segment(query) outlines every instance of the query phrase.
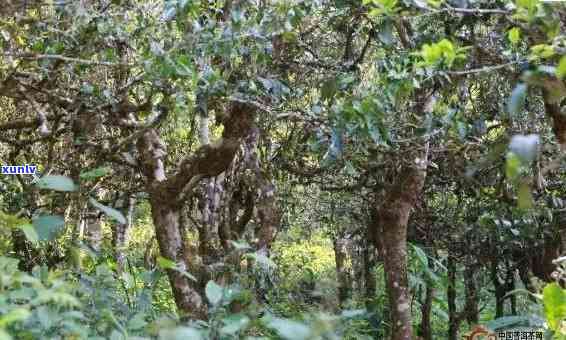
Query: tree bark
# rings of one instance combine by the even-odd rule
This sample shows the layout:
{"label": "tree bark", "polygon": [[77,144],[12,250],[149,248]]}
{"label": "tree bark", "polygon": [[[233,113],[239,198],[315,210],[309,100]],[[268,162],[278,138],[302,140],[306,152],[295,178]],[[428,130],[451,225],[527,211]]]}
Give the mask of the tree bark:
{"label": "tree bark", "polygon": [[410,213],[423,188],[426,174],[426,162],[417,159],[417,166],[404,166],[397,182],[387,189],[383,203],[375,212],[374,221],[372,227],[372,235],[377,247],[383,255],[387,289],[389,299],[391,326],[391,340],[409,340],[413,338],[411,313],[407,271],[407,251],[406,247],[407,229]]}
{"label": "tree bark", "polygon": [[134,194],[128,194],[124,199],[123,204],[124,206],[120,210],[124,211],[126,219],[126,223],[124,224],[117,222],[112,222],[112,243],[118,267],[118,271],[122,271],[124,267],[125,263],[126,256],[124,252],[125,247],[128,240],[128,234],[133,224],[133,215],[136,203],[136,199]]}
{"label": "tree bark", "polygon": [[146,190],[149,195],[156,236],[162,256],[174,262],[176,268],[166,270],[179,313],[192,318],[207,319],[207,307],[205,301],[186,276],[180,272],[187,271],[186,260],[187,256],[182,234],[180,219],[186,192],[190,192],[196,185],[200,179],[217,176],[226,170],[234,158],[239,148],[241,140],[251,130],[255,114],[255,107],[245,103],[234,101],[230,103],[223,121],[224,129],[221,138],[216,142],[203,145],[192,155],[183,160],[178,170],[172,175],[168,177],[165,171],[163,158],[166,154],[166,148],[155,129],[147,130],[138,141],[137,146],[139,152],[141,169],[146,179]]}
{"label": "tree bark", "polygon": [[[545,110],[547,115],[552,119],[553,123],[553,131],[560,146],[562,152],[566,152],[566,114],[562,113],[562,108],[560,104],[560,100],[553,100],[551,93],[548,89],[543,87],[543,98]],[[561,82],[557,79],[554,79],[554,81]]]}
{"label": "tree bark", "polygon": [[432,333],[431,318],[432,306],[434,295],[435,290],[433,284],[430,280],[427,280],[427,284],[425,294],[425,299],[421,306],[421,310],[422,318],[420,326],[420,335],[423,340],[433,340]]}
{"label": "tree bark", "polygon": [[448,256],[447,266],[448,276],[447,295],[448,309],[449,319],[448,340],[458,340],[458,332],[460,321],[460,314],[457,309],[456,300],[457,295],[456,286],[456,264],[453,257],[453,254],[449,253]]}
{"label": "tree bark", "polygon": [[476,271],[472,264],[464,270],[464,279],[466,299],[465,306],[466,320],[470,327],[477,325],[479,321],[478,292],[476,283],[475,274]]}
{"label": "tree bark", "polygon": [[180,208],[177,206],[173,206],[164,202],[157,197],[152,197],[150,201],[152,208],[152,215],[160,251],[162,256],[174,262],[177,266],[177,270],[169,269],[167,272],[177,307],[181,313],[193,318],[202,319],[207,319],[207,310],[206,305],[201,296],[191,285],[188,278],[182,275],[181,271],[188,271],[185,262],[185,246],[182,241],[183,240],[180,229]]}
{"label": "tree bark", "polygon": [[101,222],[101,215],[97,212],[92,213],[86,213],[83,219],[84,226],[85,232],[85,238],[88,243],[93,250],[99,251],[101,247],[103,238]]}
{"label": "tree bark", "polygon": [[375,266],[377,261],[376,260],[375,247],[371,244],[366,244],[363,250],[364,264],[364,292],[366,303],[366,307],[368,310],[375,309],[376,283],[376,277],[374,271]]}
{"label": "tree bark", "polygon": [[494,286],[494,289],[496,301],[496,313],[495,318],[503,317],[504,313],[504,304],[505,286],[500,280],[498,273],[498,260],[494,259],[491,265],[491,279]]}
{"label": "tree bark", "polygon": [[339,307],[342,308],[350,295],[351,287],[351,277],[345,266],[347,258],[347,253],[345,245],[345,240],[339,237],[333,240],[333,245],[335,258],[336,272],[338,280],[338,299]]}

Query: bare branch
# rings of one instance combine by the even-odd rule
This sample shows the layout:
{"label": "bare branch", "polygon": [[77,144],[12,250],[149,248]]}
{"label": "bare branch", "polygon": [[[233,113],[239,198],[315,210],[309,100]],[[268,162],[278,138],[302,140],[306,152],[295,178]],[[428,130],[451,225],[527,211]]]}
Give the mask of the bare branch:
{"label": "bare branch", "polygon": [[479,68],[467,70],[459,71],[448,71],[447,74],[452,75],[463,75],[479,73],[483,73],[490,72],[508,67],[519,64],[519,63],[524,62],[521,60],[516,60],[518,61],[514,61],[503,64],[498,65],[486,66]]}
{"label": "bare branch", "polygon": [[118,66],[134,66],[130,63],[117,63],[84,59],[77,58],[51,54],[20,53],[4,52],[0,54],[0,55],[5,56],[10,56],[16,58],[22,59],[37,60],[58,60],[73,63],[77,63],[87,65],[93,65],[113,67]]}

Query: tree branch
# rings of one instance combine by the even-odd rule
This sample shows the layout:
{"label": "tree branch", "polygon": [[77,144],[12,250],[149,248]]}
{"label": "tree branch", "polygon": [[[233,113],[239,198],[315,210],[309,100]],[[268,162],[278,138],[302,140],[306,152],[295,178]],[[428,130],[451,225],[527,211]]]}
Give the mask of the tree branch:
{"label": "tree branch", "polygon": [[166,185],[168,193],[176,195],[181,192],[186,185],[190,182],[193,177],[200,176],[203,178],[216,176],[225,171],[232,161],[240,146],[240,140],[251,130],[255,116],[256,111],[256,107],[244,102],[230,101],[228,112],[223,122],[224,128],[221,138],[216,142],[202,146],[191,156],[182,161],[176,173],[168,179]]}
{"label": "tree branch", "polygon": [[87,65],[107,66],[111,67],[120,66],[134,66],[130,63],[115,63],[111,62],[90,60],[51,54],[45,54],[23,53],[2,52],[0,55],[4,56],[8,56],[21,59],[36,60],[58,60],[66,62],[77,63]]}

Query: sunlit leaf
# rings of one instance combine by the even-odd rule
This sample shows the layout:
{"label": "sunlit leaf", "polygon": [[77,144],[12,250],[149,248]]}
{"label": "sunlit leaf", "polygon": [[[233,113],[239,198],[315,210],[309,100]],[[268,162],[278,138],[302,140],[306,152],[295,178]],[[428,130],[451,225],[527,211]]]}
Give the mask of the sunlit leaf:
{"label": "sunlit leaf", "polygon": [[556,76],[561,79],[562,79],[566,78],[566,56],[563,56],[560,60],[558,65],[556,69]]}
{"label": "sunlit leaf", "polygon": [[156,260],[156,261],[160,268],[165,269],[172,269],[176,268],[176,263],[173,261],[165,258],[161,256],[158,256]]}
{"label": "sunlit leaf", "polygon": [[16,308],[12,310],[1,316],[0,317],[0,328],[2,328],[15,322],[23,321],[24,320],[31,316],[31,312],[26,308],[21,307],[23,308]]}
{"label": "sunlit leaf", "polygon": [[518,189],[518,207],[521,209],[531,209],[533,206],[533,198],[530,186],[526,183],[521,183],[521,184]]}
{"label": "sunlit leaf", "polygon": [[553,330],[557,330],[560,326],[563,321],[566,320],[566,294],[565,290],[556,283],[549,283],[543,290],[543,300],[545,313],[549,327]]}
{"label": "sunlit leaf", "polygon": [[508,34],[509,42],[510,40],[511,44],[516,45],[518,44],[520,40],[520,36],[521,32],[519,28],[517,27],[513,27],[513,28],[509,30]]}
{"label": "sunlit leaf", "polygon": [[507,154],[506,161],[506,166],[505,170],[506,176],[507,179],[512,181],[514,180],[519,176],[521,167],[521,162],[520,158],[516,155],[511,152]]}
{"label": "sunlit leaf", "polygon": [[13,339],[4,329],[0,328],[0,340],[11,340]]}

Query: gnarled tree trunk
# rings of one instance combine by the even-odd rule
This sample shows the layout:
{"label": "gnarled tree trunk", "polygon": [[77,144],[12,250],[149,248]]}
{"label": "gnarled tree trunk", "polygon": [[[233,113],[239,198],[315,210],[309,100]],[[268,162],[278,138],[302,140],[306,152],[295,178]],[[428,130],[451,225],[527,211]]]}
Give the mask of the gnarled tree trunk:
{"label": "gnarled tree trunk", "polygon": [[224,129],[221,138],[216,142],[203,145],[192,155],[183,160],[175,173],[168,177],[165,171],[163,158],[166,154],[166,149],[155,129],[148,129],[138,141],[137,147],[140,155],[140,164],[146,180],[146,189],[149,194],[156,237],[158,242],[161,255],[175,263],[175,268],[167,270],[169,279],[177,307],[180,313],[186,316],[199,319],[207,319],[207,306],[202,297],[189,279],[180,272],[188,270],[186,262],[187,255],[183,238],[181,219],[182,207],[187,195],[197,184],[200,179],[215,177],[225,171],[232,162],[240,146],[241,139],[248,134],[252,127],[255,114],[255,107],[238,101],[234,101],[229,104],[228,110],[223,121]]}

